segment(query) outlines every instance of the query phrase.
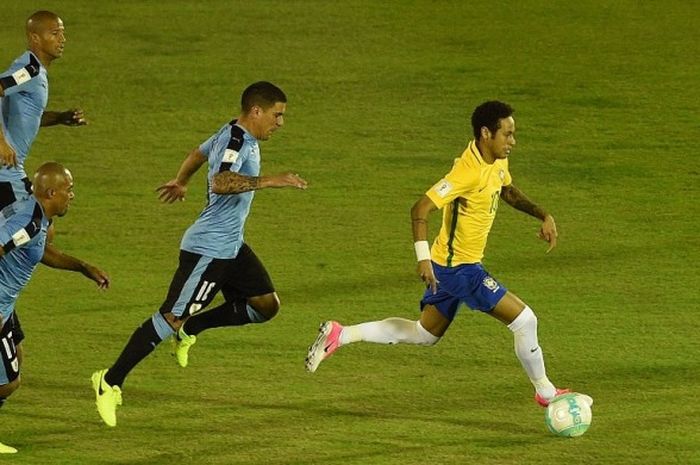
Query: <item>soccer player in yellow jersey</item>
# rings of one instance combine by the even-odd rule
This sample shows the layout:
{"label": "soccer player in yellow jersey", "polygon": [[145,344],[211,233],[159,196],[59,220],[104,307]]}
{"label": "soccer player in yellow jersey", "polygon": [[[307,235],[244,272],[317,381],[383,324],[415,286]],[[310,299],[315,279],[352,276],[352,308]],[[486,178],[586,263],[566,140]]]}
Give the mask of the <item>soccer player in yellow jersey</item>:
{"label": "soccer player in yellow jersey", "polygon": [[[508,157],[515,145],[515,124],[512,107],[500,101],[488,101],[478,106],[471,115],[474,138],[460,157],[456,159],[450,172],[427,191],[414,205],[411,212],[418,273],[428,287],[421,301],[421,315],[418,322],[396,317],[344,327],[334,320],[322,323],[318,336],[307,354],[306,367],[311,373],[340,346],[361,341],[388,344],[406,343],[430,346],[437,343],[451,324],[461,303],[492,316],[507,325],[514,335],[516,354],[535,389],[535,401],[546,407],[554,397],[568,391],[555,387],[546,376],[542,351],[538,343],[536,315],[526,304],[489,274],[481,264],[486,243],[500,200],[542,221],[538,236],[550,244],[547,253],[557,245],[557,230],[553,217],[526,197],[513,183],[508,168]],[[441,229],[431,248],[427,241],[429,213],[439,209],[443,210]]]}

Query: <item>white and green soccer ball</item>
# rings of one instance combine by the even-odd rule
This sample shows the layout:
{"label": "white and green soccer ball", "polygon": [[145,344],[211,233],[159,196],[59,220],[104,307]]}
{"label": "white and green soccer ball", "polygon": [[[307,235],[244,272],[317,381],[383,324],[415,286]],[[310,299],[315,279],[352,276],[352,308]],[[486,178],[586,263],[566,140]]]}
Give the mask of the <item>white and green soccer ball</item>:
{"label": "white and green soccer ball", "polygon": [[589,429],[592,419],[592,413],[589,398],[578,393],[569,393],[555,397],[546,408],[545,417],[545,421],[548,428],[551,432],[558,436],[567,437],[575,437],[583,435]]}

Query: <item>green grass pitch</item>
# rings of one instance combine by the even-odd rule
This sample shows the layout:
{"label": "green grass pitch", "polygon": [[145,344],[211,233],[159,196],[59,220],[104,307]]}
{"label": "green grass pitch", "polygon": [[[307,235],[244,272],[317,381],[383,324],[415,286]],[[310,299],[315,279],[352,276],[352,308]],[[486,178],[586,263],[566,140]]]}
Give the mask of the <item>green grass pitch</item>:
{"label": "green grass pitch", "polygon": [[[572,2],[346,1],[152,1],[26,0],[2,2],[0,63],[3,70],[24,48],[23,20],[36,9],[54,9],[64,18],[68,40],[64,56],[50,67],[50,109],[82,106],[90,123],[86,128],[42,128],[29,160],[28,172],[46,160],[58,160],[73,170],[77,194],[69,215],[56,221],[58,247],[107,269],[113,280],[112,290],[101,294],[83,277],[40,267],[17,304],[26,334],[23,386],[0,411],[0,440],[21,449],[18,455],[0,457],[2,464],[338,464],[410,465],[415,464],[700,464],[698,304],[698,235],[700,164],[697,157],[700,60],[700,6],[695,2],[582,1]],[[550,379],[595,397],[593,425],[584,437],[568,440],[549,435],[529,384],[514,355],[509,331],[487,316],[463,310],[444,339],[435,347],[357,345],[344,348],[311,376],[303,371],[303,358],[320,322],[331,317],[349,323],[392,316],[416,317],[421,285],[415,274],[408,212],[415,199],[446,172],[469,138],[469,116],[475,105],[495,97],[515,106],[518,144],[510,160],[515,183],[557,218],[561,245],[547,256],[535,221],[502,205],[489,241],[485,266],[536,311]],[[237,113],[240,91],[256,79],[280,84],[289,97],[286,127],[262,146],[263,173],[294,170],[311,182],[308,191],[274,190],[258,192],[245,234],[272,274],[284,307],[272,323],[203,333],[186,370],[177,368],[164,344],[127,379],[117,429],[104,427],[94,408],[89,374],[112,363],[134,328],[160,305],[176,265],[180,236],[204,205],[205,173],[194,177],[186,203],[159,205],[153,189],[173,177],[184,155]]]}

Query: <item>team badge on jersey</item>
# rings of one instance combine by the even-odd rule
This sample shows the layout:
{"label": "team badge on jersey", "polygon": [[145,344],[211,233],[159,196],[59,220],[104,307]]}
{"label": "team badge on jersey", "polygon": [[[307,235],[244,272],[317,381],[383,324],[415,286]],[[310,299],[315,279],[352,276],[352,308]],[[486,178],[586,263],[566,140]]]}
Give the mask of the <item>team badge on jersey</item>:
{"label": "team badge on jersey", "polygon": [[32,76],[28,70],[24,68],[23,68],[12,74],[12,75],[17,85],[19,85],[30,80]]}
{"label": "team badge on jersey", "polygon": [[12,236],[12,239],[16,247],[18,247],[30,241],[31,239],[30,235],[29,234],[25,229],[21,229]]}
{"label": "team badge on jersey", "polygon": [[444,179],[434,186],[435,193],[436,192],[440,198],[444,198],[452,191],[453,187],[453,186],[450,182],[445,179]]}
{"label": "team badge on jersey", "polygon": [[496,280],[489,276],[486,276],[483,280],[483,285],[487,288],[493,292],[496,292],[500,287],[500,286]]}
{"label": "team badge on jersey", "polygon": [[224,152],[223,161],[225,163],[231,163],[231,164],[235,163],[239,155],[239,152],[231,149],[226,148]]}

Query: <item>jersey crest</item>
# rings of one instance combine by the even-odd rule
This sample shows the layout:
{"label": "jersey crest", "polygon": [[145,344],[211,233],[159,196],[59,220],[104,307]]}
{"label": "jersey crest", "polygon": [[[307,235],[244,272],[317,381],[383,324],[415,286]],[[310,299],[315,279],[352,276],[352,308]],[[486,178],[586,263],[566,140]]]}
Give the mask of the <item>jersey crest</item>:
{"label": "jersey crest", "polygon": [[0,78],[0,84],[4,90],[8,89],[15,86],[20,85],[30,80],[38,75],[40,71],[40,63],[34,55],[30,53],[29,56],[29,64],[8,76]]}
{"label": "jersey crest", "polygon": [[219,172],[229,171],[231,167],[236,161],[238,158],[240,149],[242,148],[244,141],[244,130],[235,124],[237,120],[235,120],[230,123],[231,126],[229,142],[226,149],[225,149],[221,165],[220,164]]}

